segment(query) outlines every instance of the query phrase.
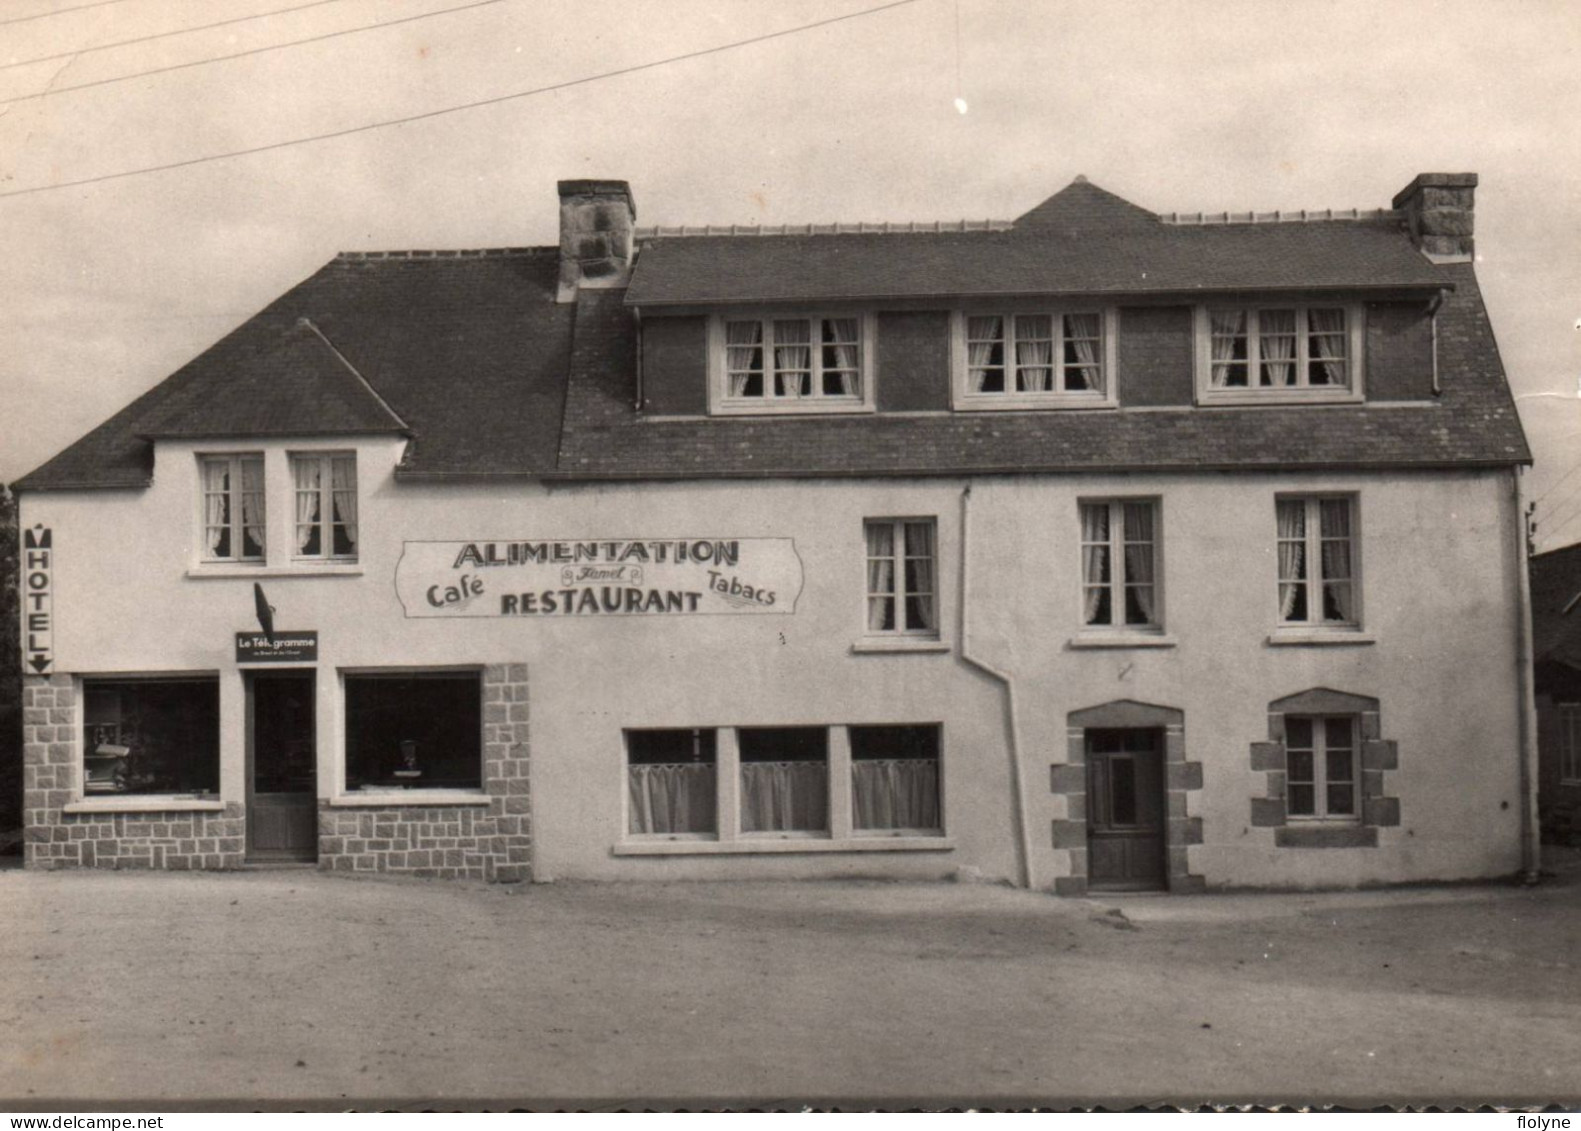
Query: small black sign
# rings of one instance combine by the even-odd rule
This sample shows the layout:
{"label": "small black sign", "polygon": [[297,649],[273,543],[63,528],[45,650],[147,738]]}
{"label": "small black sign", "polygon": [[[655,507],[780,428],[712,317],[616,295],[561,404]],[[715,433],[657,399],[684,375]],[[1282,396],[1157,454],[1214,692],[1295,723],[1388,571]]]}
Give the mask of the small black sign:
{"label": "small black sign", "polygon": [[318,636],[316,631],[276,631],[271,638],[260,632],[236,632],[236,663],[285,663],[317,662],[318,654]]}

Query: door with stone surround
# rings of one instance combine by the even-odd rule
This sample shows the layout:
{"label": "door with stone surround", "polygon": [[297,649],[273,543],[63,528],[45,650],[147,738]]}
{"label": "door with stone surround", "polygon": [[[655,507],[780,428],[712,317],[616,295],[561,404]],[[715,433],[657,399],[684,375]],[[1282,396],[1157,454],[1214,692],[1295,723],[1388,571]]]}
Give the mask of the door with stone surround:
{"label": "door with stone surround", "polygon": [[1089,888],[1099,890],[1161,890],[1167,887],[1165,860],[1165,815],[1162,762],[1163,734],[1155,728],[1089,730],[1086,734]]}

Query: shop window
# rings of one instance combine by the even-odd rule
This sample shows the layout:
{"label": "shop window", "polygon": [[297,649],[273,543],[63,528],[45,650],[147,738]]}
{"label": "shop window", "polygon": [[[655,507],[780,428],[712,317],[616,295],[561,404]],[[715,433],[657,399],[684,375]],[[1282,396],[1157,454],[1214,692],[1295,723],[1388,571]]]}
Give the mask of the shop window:
{"label": "shop window", "polygon": [[1287,808],[1289,817],[1354,821],[1359,817],[1356,724],[1353,716],[1291,716],[1286,716]]}
{"label": "shop window", "polygon": [[867,573],[866,582],[866,629],[869,634],[938,637],[938,620],[936,570],[936,524],[932,518],[920,519],[869,519],[865,523]]}
{"label": "shop window", "polygon": [[347,790],[381,791],[395,789],[479,789],[481,785],[482,721],[480,672],[394,672],[347,674],[344,681],[346,720],[346,786]]}
{"label": "shop window", "polygon": [[83,791],[85,796],[217,792],[219,787],[219,689],[216,677],[193,678],[91,679],[83,680]]}
{"label": "shop window", "polygon": [[299,559],[356,561],[359,534],[356,456],[348,454],[293,454],[290,459],[294,486],[295,513],[294,518],[295,538],[292,554]]}
{"label": "shop window", "polygon": [[1151,500],[1108,500],[1080,504],[1082,571],[1082,622],[1089,628],[1155,629],[1160,628],[1157,503]]}
{"label": "shop window", "polygon": [[657,729],[626,731],[628,771],[628,831],[633,834],[714,834],[717,830],[717,732],[713,729]]}
{"label": "shop window", "polygon": [[741,826],[743,832],[827,832],[829,827],[829,752],[827,727],[786,727],[782,728],[742,728],[737,733],[741,778]]}
{"label": "shop window", "polygon": [[267,542],[264,473],[264,462],[261,454],[204,455],[200,460],[202,484],[203,552],[204,560],[220,562],[264,562]]}
{"label": "shop window", "polygon": [[940,728],[936,725],[916,726],[853,726],[848,729],[851,761],[853,826],[856,831],[917,831],[936,832],[942,828],[940,816]]}

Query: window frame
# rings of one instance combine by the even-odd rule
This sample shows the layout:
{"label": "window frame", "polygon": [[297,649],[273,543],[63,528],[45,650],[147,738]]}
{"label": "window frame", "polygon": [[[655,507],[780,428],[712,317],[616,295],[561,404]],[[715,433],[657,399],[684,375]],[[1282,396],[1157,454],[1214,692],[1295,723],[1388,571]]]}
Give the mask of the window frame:
{"label": "window frame", "polygon": [[[195,671],[82,673],[75,678],[74,742],[77,776],[71,794],[73,800],[67,811],[88,811],[95,808],[139,810],[158,810],[166,802],[196,803],[196,805],[183,804],[177,807],[219,807],[224,785],[224,691],[219,672],[214,670]],[[105,690],[104,685],[154,685],[159,684],[201,684],[213,687],[215,730],[213,738],[213,789],[177,790],[138,792],[119,790],[90,790],[89,754],[87,732],[89,725],[109,725],[91,723],[88,700],[91,692]]]}
{"label": "window frame", "polygon": [[[489,726],[486,672],[481,665],[441,665],[395,667],[347,667],[337,669],[338,704],[335,715],[336,755],[334,765],[335,801],[368,805],[370,797],[383,806],[420,806],[435,798],[448,800],[455,798],[476,799],[487,795],[488,779],[486,768]],[[476,681],[478,701],[477,787],[419,785],[409,789],[358,786],[355,790],[348,785],[349,733],[349,711],[348,680],[360,678],[420,678],[425,676],[442,677],[472,676]]]}
{"label": "window frame", "polygon": [[[864,517],[862,526],[863,596],[861,607],[862,636],[869,640],[937,641],[942,639],[942,616],[939,533],[939,524],[936,516],[912,515],[896,517]],[[931,558],[933,587],[930,593],[934,624],[932,628],[899,627],[902,620],[908,620],[907,603],[913,595],[906,586],[905,526],[909,523],[926,523],[932,529],[932,553]],[[891,525],[894,551],[887,559],[893,565],[894,590],[888,594],[871,592],[869,580],[871,563],[875,560],[868,551],[867,537],[869,526],[886,524]],[[875,629],[869,626],[869,609],[871,600],[876,597],[887,597],[894,601],[896,629]]]}
{"label": "window frame", "polygon": [[[1058,304],[1014,302],[992,306],[955,308],[950,314],[950,335],[952,408],[957,411],[1008,411],[1111,408],[1118,407],[1117,375],[1118,308],[1109,304]],[[1022,391],[1008,388],[1014,381],[1017,367],[1013,361],[1015,319],[1040,316],[1052,319],[1052,388],[1039,391]],[[1064,373],[1071,363],[1064,361],[1065,318],[1071,315],[1099,315],[1101,337],[1099,355],[1101,386],[1098,390],[1069,391],[1061,388]],[[970,390],[969,323],[972,318],[999,317],[1005,329],[1004,362],[1007,390],[1000,392],[983,392]]]}
{"label": "window frame", "polygon": [[[294,450],[286,452],[286,468],[291,486],[290,503],[290,561],[294,564],[322,563],[328,565],[350,565],[359,562],[362,531],[362,500],[356,451],[337,450]],[[296,548],[300,527],[306,525],[296,520],[296,509],[301,489],[297,487],[296,472],[298,461],[313,460],[320,464],[319,503],[318,517],[313,524],[317,527],[321,553],[305,554]],[[350,461],[353,477],[352,491],[355,497],[356,518],[354,524],[357,532],[352,541],[352,551],[346,555],[333,553],[334,527],[348,524],[335,521],[333,473],[336,460]]]}
{"label": "window frame", "polygon": [[1559,755],[1558,764],[1560,784],[1566,786],[1581,786],[1581,703],[1571,702],[1562,702],[1555,705],[1558,713],[1559,733]]}
{"label": "window frame", "polygon": [[[1273,566],[1276,632],[1281,634],[1322,633],[1353,635],[1362,632],[1365,623],[1359,494],[1342,492],[1288,492],[1276,494]],[[1348,620],[1331,620],[1311,615],[1313,609],[1323,610],[1324,587],[1328,580],[1323,568],[1322,502],[1344,501],[1348,507],[1350,576],[1346,580],[1350,587],[1354,615]],[[1298,620],[1285,618],[1282,607],[1282,587],[1287,583],[1280,577],[1280,546],[1283,541],[1278,532],[1278,505],[1288,502],[1301,502],[1304,508],[1302,545],[1307,576],[1302,580],[1308,617]]]}
{"label": "window frame", "polygon": [[[709,409],[711,415],[801,415],[869,413],[876,411],[875,364],[877,329],[876,313],[869,311],[846,311],[802,307],[786,309],[749,308],[715,313],[708,317],[708,363]],[[832,320],[855,320],[858,328],[858,353],[857,374],[860,387],[857,396],[823,394],[822,390],[823,362],[822,322]],[[775,394],[773,327],[775,322],[803,321],[809,324],[809,394],[788,397]],[[762,330],[764,395],[753,397],[729,395],[728,323],[758,322]]]}
{"label": "window frame", "polygon": [[[943,720],[900,721],[885,719],[873,722],[689,725],[640,725],[620,729],[618,837],[615,842],[616,855],[712,853],[764,854],[781,852],[854,851],[894,849],[946,850],[954,847],[948,838],[947,789],[948,738]],[[825,731],[826,827],[820,830],[746,830],[743,820],[740,736],[743,731],[784,727],[818,729]],[[708,732],[714,733],[715,821],[714,832],[632,832],[629,734],[656,730]],[[870,727],[930,728],[936,737],[936,804],[938,828],[858,828],[851,730]]]}
{"label": "window frame", "polygon": [[[1285,717],[1286,735],[1285,743],[1286,771],[1285,793],[1287,822],[1291,824],[1362,825],[1362,789],[1361,730],[1359,717],[1349,714],[1290,714]],[[1291,748],[1288,736],[1289,723],[1294,719],[1304,719],[1312,724],[1312,754],[1313,776],[1310,784],[1313,791],[1313,813],[1295,813],[1290,807],[1291,772],[1289,766]],[[1329,814],[1328,790],[1332,784],[1329,780],[1327,757],[1329,750],[1329,722],[1343,718],[1349,731],[1351,813]]]}
{"label": "window frame", "polygon": [[[1097,637],[1129,635],[1162,636],[1165,631],[1165,613],[1163,563],[1162,499],[1157,495],[1079,497],[1077,501],[1077,621],[1081,633]],[[1147,505],[1152,511],[1152,583],[1154,610],[1151,620],[1144,624],[1124,623],[1125,590],[1133,586],[1124,550],[1128,542],[1125,535],[1124,510],[1127,505]],[[1110,580],[1105,584],[1109,591],[1110,623],[1088,623],[1085,614],[1087,591],[1091,586],[1086,575],[1085,507],[1104,506],[1108,508],[1108,546],[1110,566]],[[1117,624],[1114,619],[1117,610],[1122,618]]]}
{"label": "window frame", "polygon": [[[270,536],[269,519],[268,465],[264,451],[197,452],[198,561],[205,566],[262,568],[268,565]],[[229,514],[226,526],[232,548],[244,546],[246,540],[244,514],[244,467],[250,463],[257,467],[258,475],[260,503],[262,510],[259,516],[263,537],[261,552],[256,555],[232,553],[221,557],[209,549],[209,532],[220,527],[208,522],[208,503],[212,493],[208,487],[208,469],[210,465],[226,464],[229,484],[224,493]]]}
{"label": "window frame", "polygon": [[[1199,405],[1225,405],[1244,406],[1316,403],[1357,403],[1365,400],[1366,312],[1364,303],[1307,298],[1285,302],[1268,300],[1203,303],[1194,308],[1194,359],[1196,400]],[[1340,387],[1306,384],[1310,341],[1309,312],[1314,309],[1339,309],[1345,311],[1348,382]],[[1229,310],[1246,312],[1248,387],[1213,387],[1212,382],[1212,313]],[[1255,383],[1261,367],[1261,313],[1275,311],[1294,310],[1296,319],[1296,356],[1289,361],[1296,367],[1297,385],[1261,387]]]}

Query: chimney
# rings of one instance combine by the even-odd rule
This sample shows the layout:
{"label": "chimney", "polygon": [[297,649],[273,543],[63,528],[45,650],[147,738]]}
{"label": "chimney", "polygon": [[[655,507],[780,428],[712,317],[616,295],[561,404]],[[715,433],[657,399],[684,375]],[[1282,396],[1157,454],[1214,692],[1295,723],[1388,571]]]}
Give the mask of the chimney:
{"label": "chimney", "polygon": [[623,287],[629,282],[634,255],[633,233],[635,217],[635,204],[627,181],[568,180],[557,183],[560,200],[560,252],[558,302],[572,302],[579,288],[600,288]]}
{"label": "chimney", "polygon": [[1468,262],[1472,260],[1474,249],[1474,195],[1479,177],[1474,173],[1422,173],[1393,198],[1393,209],[1404,211],[1412,241],[1433,262]]}

